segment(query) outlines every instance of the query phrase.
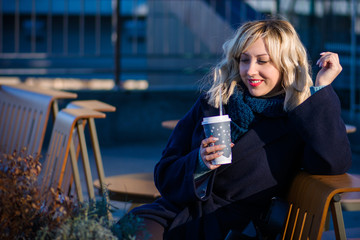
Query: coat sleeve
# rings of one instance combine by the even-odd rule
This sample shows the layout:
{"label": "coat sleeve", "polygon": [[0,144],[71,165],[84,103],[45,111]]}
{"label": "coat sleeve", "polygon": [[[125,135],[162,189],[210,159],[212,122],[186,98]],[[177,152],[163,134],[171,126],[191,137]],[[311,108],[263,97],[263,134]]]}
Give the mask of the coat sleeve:
{"label": "coat sleeve", "polygon": [[172,133],[166,146],[163,152],[161,160],[156,164],[154,174],[155,180],[155,184],[164,199],[181,204],[189,202],[199,198],[196,193],[194,178],[194,174],[196,167],[200,144],[204,136],[201,122],[203,117],[203,113],[201,105],[201,99],[200,97],[192,108],[179,122]]}
{"label": "coat sleeve", "polygon": [[289,113],[289,118],[298,135],[301,137],[304,143],[304,152],[302,166],[304,170],[312,174],[341,174],[346,172],[351,166],[351,150],[349,141],[347,135],[345,125],[341,117],[341,107],[339,99],[331,85],[320,90],[313,95]]}

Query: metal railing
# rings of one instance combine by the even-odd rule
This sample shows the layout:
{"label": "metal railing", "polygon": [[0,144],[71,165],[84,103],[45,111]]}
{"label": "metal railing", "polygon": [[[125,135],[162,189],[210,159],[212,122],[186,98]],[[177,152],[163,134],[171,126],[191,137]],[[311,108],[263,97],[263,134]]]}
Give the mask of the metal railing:
{"label": "metal railing", "polygon": [[[99,74],[106,73],[108,77],[113,75],[115,67],[113,59],[120,59],[119,55],[114,54],[114,50],[119,53],[123,52],[115,48],[124,36],[119,33],[117,39],[115,29],[120,29],[121,24],[133,21],[135,24],[132,29],[138,28],[139,23],[144,22],[144,16],[139,14],[136,9],[143,1],[95,0],[64,0],[60,1],[48,0],[32,0],[26,1],[16,0],[12,1],[0,0],[0,62],[2,75],[18,75],[23,76],[70,75],[95,73]],[[126,53],[134,55],[138,54],[139,43],[135,35],[129,43],[132,51]],[[125,2],[126,11],[120,12],[120,2]],[[122,32],[126,29],[122,25]],[[134,30],[131,34],[137,34]]]}
{"label": "metal railing", "polygon": [[[25,78],[29,76],[78,76],[85,78],[96,75],[100,78],[112,78],[118,86],[125,79],[147,79],[150,85],[179,87],[183,85],[192,86],[219,59],[222,49],[222,44],[243,21],[261,18],[269,14],[280,14],[285,16],[293,23],[309,52],[311,60],[315,62],[318,57],[319,52],[331,46],[328,50],[338,51],[343,62],[344,70],[339,81],[334,82],[334,87],[349,93],[349,107],[354,112],[360,110],[358,95],[359,86],[356,69],[358,65],[357,56],[358,52],[353,49],[360,31],[358,10],[360,4],[355,0],[334,0],[328,1],[306,0],[222,0],[51,0],[0,0],[0,75],[5,76],[21,76]],[[349,50],[344,46],[351,46]]]}
{"label": "metal railing", "polygon": [[[104,73],[112,71],[116,83],[120,82],[119,76],[124,72],[132,72],[135,65],[123,60],[130,58],[129,62],[142,58],[146,63],[141,63],[137,71],[153,72],[158,70],[167,72],[161,68],[158,59],[169,58],[185,58],[187,62],[189,57],[201,59],[217,58],[221,50],[221,44],[228,38],[236,24],[249,19],[248,14],[258,17],[260,14],[248,7],[246,3],[241,1],[236,6],[241,8],[241,15],[233,11],[233,1],[175,0],[166,1],[152,0],[31,0],[28,1],[17,0],[12,1],[0,0],[0,70],[2,75],[19,75],[23,76],[87,74],[92,72],[97,73]],[[87,68],[81,65],[93,66],[94,70]],[[180,66],[189,70],[189,66]],[[101,59],[105,59],[104,64],[101,64]],[[148,59],[156,59],[149,63]],[[221,14],[224,8],[226,12]]]}
{"label": "metal railing", "polygon": [[[78,28],[77,36],[78,38],[78,52],[73,54],[83,56],[85,43],[85,17],[94,19],[94,24],[93,29],[95,33],[94,55],[101,55],[101,34],[103,34],[101,21],[103,17],[111,17],[111,12],[101,10],[103,5],[109,5],[111,10],[111,0],[86,0],[72,1],[79,4],[78,8],[75,12],[70,9],[70,0],[64,0],[55,2],[51,0],[34,0],[24,1],[16,0],[12,1],[0,0],[0,17],[2,21],[0,21],[0,32],[2,36],[7,36],[14,41],[13,45],[7,44],[4,47],[4,37],[1,38],[0,53],[19,54],[44,53],[48,56],[55,55],[69,55],[69,43],[70,33],[70,29]],[[92,2],[95,8],[91,11],[85,11],[87,3]],[[10,22],[12,29],[4,29],[4,25],[7,25],[6,21]],[[62,42],[61,46],[53,46],[60,40]],[[54,47],[62,50],[58,52],[53,51]],[[60,34],[60,38],[55,40],[56,34]],[[42,49],[37,47],[42,44]],[[61,10],[57,9],[61,6]],[[9,49],[3,48],[8,47]]]}

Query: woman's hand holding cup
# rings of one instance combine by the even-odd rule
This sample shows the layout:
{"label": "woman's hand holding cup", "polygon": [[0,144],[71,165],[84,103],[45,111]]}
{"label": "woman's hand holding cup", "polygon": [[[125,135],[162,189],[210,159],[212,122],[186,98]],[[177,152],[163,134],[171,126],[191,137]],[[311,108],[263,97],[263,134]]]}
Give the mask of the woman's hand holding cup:
{"label": "woman's hand holding cup", "polygon": [[223,154],[224,153],[220,151],[226,147],[222,145],[214,145],[217,140],[219,139],[212,136],[203,140],[202,140],[200,148],[200,154],[201,158],[204,163],[209,169],[213,170],[219,167],[221,165],[213,165],[212,162],[215,159]]}
{"label": "woman's hand holding cup", "polygon": [[[209,138],[205,138],[201,143],[200,150],[200,154],[201,158],[204,163],[209,169],[213,170],[221,166],[221,164],[212,164],[212,161],[220,156],[222,156],[224,152],[222,150],[227,146],[223,145],[215,145],[215,142],[219,140],[218,138],[211,136]],[[235,146],[233,145],[235,144],[231,143],[231,147]]]}

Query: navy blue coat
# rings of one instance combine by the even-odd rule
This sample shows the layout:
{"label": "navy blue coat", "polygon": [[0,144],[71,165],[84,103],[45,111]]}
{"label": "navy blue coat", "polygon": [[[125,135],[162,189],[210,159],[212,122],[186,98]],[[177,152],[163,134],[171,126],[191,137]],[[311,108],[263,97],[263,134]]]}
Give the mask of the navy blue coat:
{"label": "navy blue coat", "polygon": [[250,219],[256,220],[264,212],[264,208],[272,197],[285,195],[291,181],[299,170],[303,169],[313,174],[340,174],[345,172],[351,167],[351,151],[344,123],[341,117],[341,108],[339,99],[331,86],[327,86],[320,90],[285,116],[269,118],[264,118],[256,123],[237,141],[232,149],[232,163],[221,167],[207,174],[203,178],[210,178],[206,194],[203,198],[197,194],[194,173],[198,159],[200,143],[205,137],[201,123],[204,116],[218,115],[218,110],[208,105],[202,95],[189,112],[179,122],[173,132],[163,153],[161,160],[156,164],[154,177],[156,185],[162,197],[154,203],[135,208],[133,213],[156,220],[167,228],[165,239],[224,239],[229,229],[236,228],[240,229],[247,225]]}

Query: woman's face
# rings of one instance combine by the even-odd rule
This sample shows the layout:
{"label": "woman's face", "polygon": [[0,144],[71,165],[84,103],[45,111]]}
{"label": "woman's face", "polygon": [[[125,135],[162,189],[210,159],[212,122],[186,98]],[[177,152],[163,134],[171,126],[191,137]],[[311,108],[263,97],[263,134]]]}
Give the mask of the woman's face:
{"label": "woman's face", "polygon": [[281,90],[281,85],[280,72],[275,66],[271,60],[262,38],[258,38],[245,52],[243,52],[240,57],[239,68],[240,75],[242,80],[248,89],[251,95],[255,97],[265,97],[273,94]]}

